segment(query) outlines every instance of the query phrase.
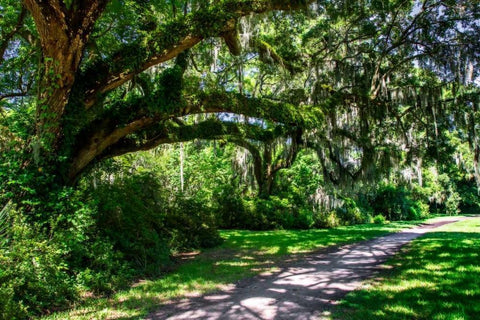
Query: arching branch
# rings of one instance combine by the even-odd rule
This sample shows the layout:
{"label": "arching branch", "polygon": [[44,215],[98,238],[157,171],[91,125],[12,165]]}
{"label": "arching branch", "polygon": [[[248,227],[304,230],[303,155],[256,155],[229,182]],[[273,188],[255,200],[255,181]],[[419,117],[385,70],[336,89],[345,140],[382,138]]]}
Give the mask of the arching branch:
{"label": "arching branch", "polygon": [[[238,54],[240,49],[236,37],[236,21],[240,18],[253,13],[263,13],[275,10],[293,10],[305,7],[315,1],[311,0],[295,0],[291,1],[283,0],[229,0],[207,11],[202,10],[191,14],[185,17],[180,17],[163,27],[152,39],[147,41],[147,46],[141,50],[145,52],[143,61],[134,66],[127,62],[130,58],[127,53],[131,49],[129,44],[119,51],[108,61],[94,65],[92,71],[107,68],[107,73],[100,78],[93,81],[89,81],[90,85],[85,92],[85,105],[87,109],[95,104],[99,96],[118,87],[131,79],[136,75],[151,67],[172,59],[185,50],[191,48],[204,39],[210,37],[224,37],[234,54]],[[95,72],[87,71],[85,78],[91,77]],[[134,45],[140,50],[139,43]]]}

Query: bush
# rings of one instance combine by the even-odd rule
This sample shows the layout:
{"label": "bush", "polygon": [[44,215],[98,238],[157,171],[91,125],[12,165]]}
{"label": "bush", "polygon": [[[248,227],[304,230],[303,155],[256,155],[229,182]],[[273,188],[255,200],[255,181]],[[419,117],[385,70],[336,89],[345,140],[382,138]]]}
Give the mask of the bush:
{"label": "bush", "polygon": [[256,210],[256,198],[248,198],[244,199],[241,194],[238,193],[238,189],[229,185],[224,188],[215,196],[216,202],[215,206],[217,207],[216,214],[218,223],[221,228],[230,229],[240,229],[263,230],[271,229],[272,228],[266,216]]}
{"label": "bush", "polygon": [[144,172],[117,179],[113,185],[107,182],[100,185],[94,195],[99,206],[97,219],[98,227],[104,237],[112,240],[115,249],[123,254],[124,258],[136,270],[137,274],[150,275],[158,275],[171,264],[170,256],[172,251],[186,250],[211,247],[217,245],[222,242],[217,229],[217,224],[213,211],[194,198],[181,196],[173,197],[171,193],[161,187],[156,176],[148,172]]}
{"label": "bush", "polygon": [[131,281],[133,276],[158,274],[171,263],[170,251],[213,246],[222,241],[216,228],[216,222],[211,210],[198,201],[187,197],[174,197],[158,185],[158,179],[147,173],[139,173],[115,180],[115,184],[106,180],[97,184],[96,190],[86,185],[84,191],[75,191],[70,188],[55,187],[42,194],[41,205],[32,206],[32,210],[6,215],[3,209],[0,215],[0,316],[6,319],[33,317],[46,312],[66,308],[78,298],[80,292],[109,293]]}
{"label": "bush", "polygon": [[[95,205],[85,199],[84,195],[69,188],[59,188],[44,195],[45,205],[32,208],[31,211],[24,210],[10,210],[6,225],[2,223],[4,230],[0,244],[0,308],[3,317],[9,319],[31,317],[47,312],[65,308],[78,298],[80,292],[88,290],[98,292],[110,291],[129,280],[131,274],[121,256],[109,240],[100,236],[95,222],[96,212]],[[42,211],[50,206],[51,211]],[[39,217],[43,217],[37,222],[33,222]]]}
{"label": "bush", "polygon": [[414,220],[423,219],[428,217],[430,213],[430,209],[429,205],[420,201],[416,201],[411,203],[408,219],[410,220]]}
{"label": "bush", "polygon": [[304,208],[300,208],[298,215],[296,219],[296,227],[299,229],[309,229],[313,227],[315,223],[314,216],[314,212],[310,209]]}
{"label": "bush", "polygon": [[341,221],[339,217],[337,215],[337,211],[333,210],[332,211],[326,212],[320,212],[316,217],[314,226],[317,228],[332,228],[337,227],[341,225]]}
{"label": "bush", "polygon": [[40,314],[45,311],[65,307],[71,301],[75,300],[78,292],[70,272],[65,257],[66,253],[60,244],[42,236],[37,229],[25,223],[16,217],[9,234],[8,243],[0,249],[0,311],[3,319],[25,318]]}
{"label": "bush", "polygon": [[107,240],[99,238],[88,246],[88,253],[83,256],[83,262],[80,266],[76,266],[75,279],[77,285],[82,288],[98,294],[112,293],[116,289],[127,285],[130,280],[134,277],[135,273],[131,266],[126,262],[122,253],[114,249],[113,244]]}
{"label": "bush", "polygon": [[461,202],[459,208],[461,212],[468,213],[476,213],[480,211],[480,198],[478,195],[478,190],[476,185],[473,179],[471,180],[461,181],[457,183],[458,187],[457,190],[461,198]]}
{"label": "bush", "polygon": [[209,248],[219,245],[223,240],[218,233],[216,220],[212,210],[206,207],[196,199],[192,198],[186,198],[178,197],[172,207],[168,208],[165,219],[165,231],[168,235],[169,243],[169,247],[174,250],[182,250],[198,248]]}
{"label": "bush", "polygon": [[369,224],[374,223],[374,218],[368,211],[365,215],[365,219],[364,223],[365,223]]}
{"label": "bush", "polygon": [[456,215],[460,212],[459,208],[461,200],[459,193],[453,190],[449,190],[449,194],[445,203],[446,213],[449,215]]}
{"label": "bush", "polygon": [[303,208],[298,208],[291,199],[272,196],[268,199],[256,198],[250,198],[242,199],[240,195],[236,194],[234,190],[230,190],[230,192],[221,193],[217,199],[218,213],[221,228],[237,228],[255,230],[288,229],[308,229],[314,226],[314,214],[311,209]]}
{"label": "bush", "polygon": [[256,208],[262,215],[266,216],[270,223],[274,229],[292,229],[297,227],[296,218],[298,217],[298,213],[293,211],[296,209],[293,206],[289,201],[288,198],[281,198],[277,196],[272,196],[268,199],[257,199],[256,204],[257,204]]}
{"label": "bush", "polygon": [[366,218],[361,209],[353,199],[349,198],[343,198],[344,202],[343,206],[337,209],[337,213],[338,217],[344,225],[351,225],[363,223],[365,222]]}
{"label": "bush", "polygon": [[125,260],[141,274],[150,275],[159,274],[162,266],[166,266],[170,261],[169,254],[168,241],[164,232],[165,209],[162,205],[164,200],[158,194],[159,187],[154,177],[148,174],[139,174],[116,180],[114,184],[106,183],[100,184],[94,195],[98,204],[97,224],[103,238],[111,239],[114,245],[114,249],[122,253]]}
{"label": "bush", "polygon": [[386,222],[386,220],[384,216],[379,214],[379,215],[374,216],[373,218],[373,222],[376,224],[385,224]]}
{"label": "bush", "polygon": [[379,187],[375,194],[371,199],[369,203],[373,210],[375,215],[381,214],[388,220],[394,221],[401,220],[411,220],[428,217],[429,212],[428,206],[419,200],[415,201],[412,198],[411,193],[404,189],[405,188],[391,185],[385,185]]}

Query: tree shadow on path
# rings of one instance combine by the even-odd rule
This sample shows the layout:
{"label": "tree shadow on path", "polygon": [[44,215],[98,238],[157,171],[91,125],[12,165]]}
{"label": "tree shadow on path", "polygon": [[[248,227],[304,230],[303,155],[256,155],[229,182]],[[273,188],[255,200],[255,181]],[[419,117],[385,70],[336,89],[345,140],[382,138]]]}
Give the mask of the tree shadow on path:
{"label": "tree shadow on path", "polygon": [[174,301],[164,305],[158,310],[150,314],[147,319],[266,319],[316,319],[331,311],[337,300],[343,297],[347,293],[359,287],[363,280],[374,276],[384,262],[398,251],[402,246],[426,232],[447,223],[458,221],[454,220],[442,221],[360,243],[333,248],[314,254],[305,256],[303,260],[285,263],[281,266],[279,271],[268,275],[262,275],[243,280],[225,290],[199,297]]}

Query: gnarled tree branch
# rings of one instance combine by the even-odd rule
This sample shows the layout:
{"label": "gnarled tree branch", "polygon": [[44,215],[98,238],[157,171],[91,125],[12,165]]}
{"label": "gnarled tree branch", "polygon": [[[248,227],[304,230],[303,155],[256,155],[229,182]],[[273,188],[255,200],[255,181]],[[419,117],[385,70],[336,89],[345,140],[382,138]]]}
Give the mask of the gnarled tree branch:
{"label": "gnarled tree branch", "polygon": [[[144,52],[148,52],[142,62],[135,66],[125,67],[129,58],[125,52],[129,50],[128,46],[116,53],[105,65],[109,65],[107,74],[91,83],[85,92],[85,108],[90,108],[96,103],[99,96],[120,86],[130,80],[136,75],[151,67],[172,59],[182,52],[194,46],[204,39],[212,36],[223,37],[234,54],[238,54],[240,49],[236,37],[236,20],[253,13],[263,13],[274,10],[292,10],[304,7],[315,1],[312,0],[295,0],[291,1],[283,0],[230,0],[223,3],[213,10],[195,12],[186,17],[181,17],[166,26],[149,40]],[[97,64],[94,69],[103,68]],[[87,70],[88,78],[92,75]]]}

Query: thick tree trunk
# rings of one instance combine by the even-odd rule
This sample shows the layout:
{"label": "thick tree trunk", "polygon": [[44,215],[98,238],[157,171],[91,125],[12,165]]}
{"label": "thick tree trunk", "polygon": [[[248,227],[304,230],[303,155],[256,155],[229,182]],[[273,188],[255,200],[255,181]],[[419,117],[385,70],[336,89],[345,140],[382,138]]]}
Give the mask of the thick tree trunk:
{"label": "thick tree trunk", "polygon": [[36,130],[38,142],[41,143],[41,147],[46,151],[56,153],[63,134],[61,126],[61,123],[69,97],[71,89],[73,85],[75,77],[75,72],[74,68],[60,68],[59,66],[68,63],[71,58],[67,56],[63,56],[55,59],[46,56],[44,66],[45,76],[42,85],[42,89],[37,106],[37,111],[36,115],[37,119]]}
{"label": "thick tree trunk", "polygon": [[268,199],[272,194],[274,182],[274,176],[272,175],[264,175],[260,181],[258,181],[259,188],[258,193],[258,197],[264,199]]}
{"label": "thick tree trunk", "polygon": [[40,92],[37,106],[36,141],[38,156],[54,158],[58,155],[58,150],[63,134],[61,124],[78,69],[89,37],[96,22],[109,0],[74,0],[69,10],[63,1],[59,0],[44,1],[40,0],[24,0],[24,5],[30,12],[34,20],[41,42],[43,57],[43,77],[40,83]]}

